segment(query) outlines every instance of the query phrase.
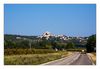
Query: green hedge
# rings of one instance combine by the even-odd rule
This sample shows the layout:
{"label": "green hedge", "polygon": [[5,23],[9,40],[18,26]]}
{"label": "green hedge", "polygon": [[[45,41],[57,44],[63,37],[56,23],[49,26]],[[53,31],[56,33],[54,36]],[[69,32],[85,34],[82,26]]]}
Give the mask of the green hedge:
{"label": "green hedge", "polygon": [[4,49],[4,55],[15,55],[28,54],[40,54],[53,53],[57,51],[50,49],[30,49],[32,50],[28,49]]}
{"label": "green hedge", "polygon": [[74,51],[81,52],[83,50],[87,51],[85,50],[87,49],[67,49],[67,51]]}

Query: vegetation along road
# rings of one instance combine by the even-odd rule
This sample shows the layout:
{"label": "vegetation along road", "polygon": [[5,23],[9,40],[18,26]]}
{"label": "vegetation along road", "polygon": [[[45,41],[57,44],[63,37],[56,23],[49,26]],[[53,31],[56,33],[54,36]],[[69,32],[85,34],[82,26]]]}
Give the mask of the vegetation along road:
{"label": "vegetation along road", "polygon": [[92,65],[92,63],[90,59],[88,58],[87,54],[82,54],[78,52],[77,52],[72,55],[68,57],[67,57],[57,60],[46,63],[42,64],[43,65]]}

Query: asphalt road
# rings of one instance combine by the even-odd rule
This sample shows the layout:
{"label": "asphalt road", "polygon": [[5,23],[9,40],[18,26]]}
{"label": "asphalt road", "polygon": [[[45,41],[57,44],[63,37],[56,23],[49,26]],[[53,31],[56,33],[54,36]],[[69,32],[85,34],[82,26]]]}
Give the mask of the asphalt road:
{"label": "asphalt road", "polygon": [[92,63],[90,59],[88,58],[87,54],[81,54],[78,60],[74,61],[71,65],[92,65]]}
{"label": "asphalt road", "polygon": [[82,54],[78,52],[77,52],[72,55],[61,59],[49,62],[42,64],[43,65],[92,65],[91,59],[90,61],[88,57],[86,54]]}

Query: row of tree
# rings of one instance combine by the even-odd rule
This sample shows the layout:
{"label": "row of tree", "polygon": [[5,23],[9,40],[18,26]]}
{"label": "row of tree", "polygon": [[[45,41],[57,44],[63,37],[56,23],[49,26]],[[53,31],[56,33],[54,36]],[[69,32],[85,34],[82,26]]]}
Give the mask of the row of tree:
{"label": "row of tree", "polygon": [[[5,41],[4,43],[4,47],[5,49],[10,48],[10,49],[17,48],[18,49],[23,48],[24,49],[29,48],[42,49],[56,49],[60,50],[64,49],[68,49],[73,48],[71,49],[75,48],[75,44],[71,42],[67,43],[59,42],[56,41],[56,42],[45,40],[39,41],[31,42],[27,40],[22,40],[18,41],[14,42],[16,41]],[[31,43],[31,44],[30,45],[30,43]]]}
{"label": "row of tree", "polygon": [[13,39],[16,37],[12,38],[14,37],[12,35],[10,39],[10,36],[8,39],[7,35],[4,42],[4,48],[7,49],[16,49],[14,48],[18,49],[22,48],[23,49],[28,49],[32,48],[39,49],[56,49],[60,50],[67,49],[71,49],[75,48],[75,43],[70,41],[68,42],[64,41],[59,38],[55,38],[53,37],[47,40],[47,39],[44,38],[40,39],[42,38],[29,39],[29,38],[25,40],[21,39]]}
{"label": "row of tree", "polygon": [[[28,49],[32,48],[39,49],[56,49],[60,50],[67,49],[73,49],[79,47],[84,47],[85,48],[86,46],[87,52],[92,52],[96,51],[96,35],[92,35],[89,37],[88,38],[87,42],[85,41],[87,43],[81,42],[80,43],[78,39],[74,39],[65,41],[60,39],[61,38],[57,38],[51,37],[51,38],[47,40],[44,38],[40,39],[42,38],[37,38],[36,36],[34,37],[28,37],[27,35],[28,39],[16,39],[17,36],[12,35],[14,36],[10,35],[5,35],[4,48],[7,49]],[[26,38],[25,35],[24,38]]]}
{"label": "row of tree", "polygon": [[87,52],[96,52],[96,35],[92,35],[88,38],[86,46],[87,50]]}

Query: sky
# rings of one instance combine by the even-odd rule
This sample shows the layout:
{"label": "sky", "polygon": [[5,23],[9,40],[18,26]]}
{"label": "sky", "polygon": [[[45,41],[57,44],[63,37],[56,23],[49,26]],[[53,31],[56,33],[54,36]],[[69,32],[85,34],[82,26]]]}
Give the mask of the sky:
{"label": "sky", "polygon": [[93,34],[96,34],[96,4],[4,4],[4,34],[10,34],[27,35],[41,35],[45,32],[47,31],[51,32],[51,33],[56,35],[61,34],[69,36],[89,36]]}

